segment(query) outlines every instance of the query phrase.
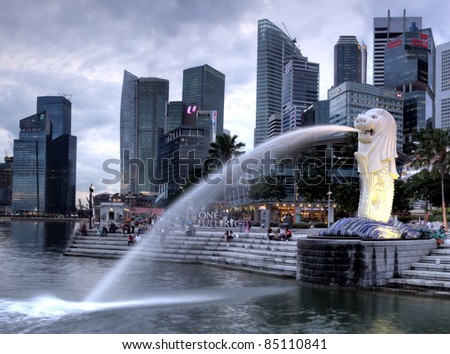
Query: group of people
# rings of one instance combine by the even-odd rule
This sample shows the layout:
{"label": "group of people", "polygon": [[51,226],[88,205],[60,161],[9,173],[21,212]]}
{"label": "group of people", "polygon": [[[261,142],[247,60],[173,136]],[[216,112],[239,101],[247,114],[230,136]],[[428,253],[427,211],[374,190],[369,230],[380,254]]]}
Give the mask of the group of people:
{"label": "group of people", "polygon": [[233,231],[231,230],[226,230],[224,234],[224,239],[227,243],[228,242],[234,239]]}
{"label": "group of people", "polygon": [[288,241],[292,236],[292,232],[287,225],[283,230],[279,228],[275,231],[271,228],[268,229],[267,235],[269,240],[284,241]]}
{"label": "group of people", "polygon": [[138,235],[134,236],[130,234],[128,237],[128,246],[130,246],[134,244],[135,243],[139,242],[142,238],[140,235],[141,234],[136,234]]}

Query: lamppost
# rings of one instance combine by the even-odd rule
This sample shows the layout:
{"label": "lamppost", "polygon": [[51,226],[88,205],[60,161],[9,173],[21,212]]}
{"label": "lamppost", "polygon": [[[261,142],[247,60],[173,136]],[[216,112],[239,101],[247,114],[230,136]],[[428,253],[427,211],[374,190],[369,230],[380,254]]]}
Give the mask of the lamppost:
{"label": "lamppost", "polygon": [[331,206],[331,197],[332,193],[329,185],[329,191],[327,193],[328,198],[328,202],[327,219],[327,224],[329,228],[331,224],[331,212],[330,214]]}
{"label": "lamppost", "polygon": [[93,210],[93,206],[92,195],[94,191],[94,187],[91,182],[91,184],[89,188],[89,229],[92,229],[92,224]]}

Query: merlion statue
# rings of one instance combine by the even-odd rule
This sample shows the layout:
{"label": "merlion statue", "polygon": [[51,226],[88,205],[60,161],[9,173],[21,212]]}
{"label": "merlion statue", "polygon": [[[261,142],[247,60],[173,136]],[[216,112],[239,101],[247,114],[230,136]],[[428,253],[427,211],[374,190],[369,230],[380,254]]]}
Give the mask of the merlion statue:
{"label": "merlion statue", "polygon": [[360,195],[358,211],[358,217],[383,222],[388,222],[391,214],[394,192],[394,179],[398,179],[395,160],[397,156],[396,147],[396,122],[390,113],[382,109],[371,109],[357,117],[354,122],[354,127],[359,130],[358,135],[358,151],[354,153],[358,164],[358,170],[360,174]]}

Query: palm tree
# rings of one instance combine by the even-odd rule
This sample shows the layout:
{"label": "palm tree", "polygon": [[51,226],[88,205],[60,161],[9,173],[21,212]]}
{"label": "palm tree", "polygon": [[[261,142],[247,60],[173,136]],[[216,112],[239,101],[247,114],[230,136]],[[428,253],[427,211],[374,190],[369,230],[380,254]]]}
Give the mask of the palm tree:
{"label": "palm tree", "polygon": [[236,143],[237,135],[232,136],[225,134],[216,136],[216,141],[211,143],[208,151],[211,158],[218,160],[223,164],[232,158],[239,156],[246,152],[240,150],[245,147],[245,143],[242,142]]}
{"label": "palm tree", "polygon": [[447,222],[445,196],[444,179],[449,170],[450,154],[450,130],[435,129],[428,127],[421,129],[414,133],[413,138],[415,145],[412,152],[413,158],[412,166],[417,167],[426,168],[440,176],[441,183],[441,196],[442,204],[443,222],[445,230],[447,230]]}
{"label": "palm tree", "polygon": [[210,144],[209,154],[209,158],[205,162],[205,172],[208,173],[211,169],[216,170],[220,170],[221,167],[224,167],[227,162],[231,159],[240,156],[246,152],[241,150],[246,144],[242,142],[236,143],[237,135],[232,136],[225,134],[216,136],[216,141]]}

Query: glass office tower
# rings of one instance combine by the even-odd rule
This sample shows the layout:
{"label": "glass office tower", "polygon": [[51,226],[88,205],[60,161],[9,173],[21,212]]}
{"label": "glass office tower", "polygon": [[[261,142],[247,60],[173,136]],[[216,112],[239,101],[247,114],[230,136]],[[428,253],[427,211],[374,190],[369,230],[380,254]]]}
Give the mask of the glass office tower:
{"label": "glass office tower", "polygon": [[9,156],[5,156],[3,163],[0,163],[0,214],[6,214],[8,215],[11,210],[12,190],[12,185],[13,157]]}
{"label": "glass office tower", "polygon": [[19,139],[14,140],[13,190],[12,195],[12,210],[15,212],[21,212],[42,213],[46,211],[46,188],[47,166],[47,151],[51,142],[51,123],[46,113],[42,112],[20,120],[20,126]]}
{"label": "glass office tower", "polygon": [[282,110],[282,95],[283,65],[286,58],[298,57],[302,56],[300,51],[295,44],[295,39],[292,39],[279,28],[267,19],[258,20],[257,78],[256,99],[256,122],[254,134],[254,146],[266,141],[269,137],[269,119],[274,114],[281,114]]}
{"label": "glass office tower", "polygon": [[435,46],[433,36],[431,29],[424,29],[420,30],[407,32],[392,40],[387,43],[385,53],[385,87],[404,92],[404,103],[403,132],[405,145],[412,142],[413,133],[419,129],[425,127],[428,120],[431,124],[434,118],[435,80]]}
{"label": "glass office tower", "polygon": [[159,192],[157,166],[158,136],[164,132],[166,111],[169,94],[169,80],[157,78],[140,78],[124,70],[121,102],[120,121],[120,146],[122,179],[121,184],[121,194],[133,193],[142,193]]}
{"label": "glass office tower", "polygon": [[183,72],[183,81],[182,100],[187,106],[192,105],[196,105],[198,110],[213,110],[217,111],[217,122],[216,133],[219,135],[223,134],[224,118],[224,106],[225,84],[225,75],[217,70],[206,64],[201,66],[185,69]]}
{"label": "glass office tower", "polygon": [[390,11],[389,9],[387,17],[374,17],[374,36],[373,79],[374,86],[385,87],[384,80],[385,75],[384,71],[385,51],[387,42],[410,30],[420,30],[422,27],[422,21],[421,17],[406,17],[406,11],[405,9],[402,17],[390,17]]}
{"label": "glass office tower", "polygon": [[75,136],[64,134],[51,141],[48,153],[47,178],[46,189],[46,212],[54,214],[68,215],[75,211],[76,191],[77,138]]}
{"label": "glass office tower", "polygon": [[294,57],[285,59],[284,70],[282,81],[282,133],[295,129],[302,125],[302,112],[308,107],[319,99],[319,64],[315,63],[309,62],[307,57]]}
{"label": "glass office tower", "polygon": [[356,36],[340,36],[337,43],[334,48],[334,86],[337,86],[346,81],[362,83],[366,83],[367,57],[367,48],[365,44],[361,45],[358,43]]}
{"label": "glass office tower", "polygon": [[75,211],[76,197],[76,172],[77,150],[77,138],[71,135],[71,113],[72,103],[66,96],[42,96],[37,98],[37,112],[46,112],[47,116],[50,120],[52,125],[52,134],[47,156],[48,162],[47,166],[46,213],[67,215]]}
{"label": "glass office tower", "polygon": [[43,96],[41,97],[37,97],[37,107],[36,112],[46,112],[52,123],[52,138],[53,140],[57,138],[62,135],[71,135],[71,101],[65,97],[61,96]]}

